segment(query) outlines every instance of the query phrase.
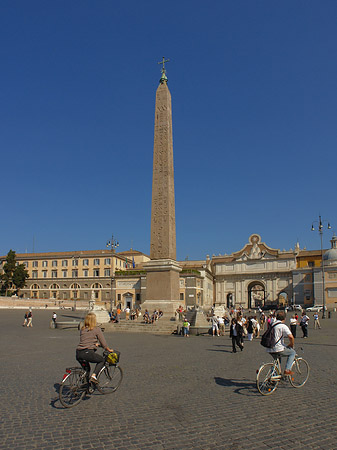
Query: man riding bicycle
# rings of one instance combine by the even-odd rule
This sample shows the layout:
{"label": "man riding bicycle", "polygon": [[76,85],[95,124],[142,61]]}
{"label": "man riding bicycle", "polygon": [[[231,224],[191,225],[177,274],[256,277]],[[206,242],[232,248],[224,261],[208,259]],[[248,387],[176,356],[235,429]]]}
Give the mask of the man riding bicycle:
{"label": "man riding bicycle", "polygon": [[[286,314],[282,311],[278,311],[276,315],[276,322],[273,323],[273,330],[274,334],[275,344],[272,348],[267,348],[266,351],[272,354],[276,354],[275,357],[287,356],[287,359],[284,372],[285,375],[293,375],[293,372],[290,370],[294,361],[296,353],[294,349],[294,338],[289,328],[285,324]],[[288,337],[289,341],[288,347],[284,345],[284,337]]]}

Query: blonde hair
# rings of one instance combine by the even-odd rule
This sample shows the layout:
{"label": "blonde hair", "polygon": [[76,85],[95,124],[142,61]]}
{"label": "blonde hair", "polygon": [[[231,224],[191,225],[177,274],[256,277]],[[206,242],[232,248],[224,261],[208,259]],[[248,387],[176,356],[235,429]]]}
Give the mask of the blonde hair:
{"label": "blonde hair", "polygon": [[84,326],[81,328],[89,328],[89,330],[91,330],[96,327],[97,323],[96,315],[93,313],[88,313],[85,318],[84,321]]}

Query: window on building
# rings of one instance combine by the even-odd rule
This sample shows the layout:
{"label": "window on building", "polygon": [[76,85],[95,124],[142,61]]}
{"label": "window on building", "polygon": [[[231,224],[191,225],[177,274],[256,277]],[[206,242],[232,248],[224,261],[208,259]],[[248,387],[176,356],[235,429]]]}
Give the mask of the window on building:
{"label": "window on building", "polygon": [[57,260],[53,260],[52,263],[52,267],[57,267],[58,264]]}
{"label": "window on building", "polygon": [[118,294],[117,296],[119,303],[121,300],[121,294]]}
{"label": "window on building", "polygon": [[24,265],[27,269],[28,267],[28,262],[26,261],[27,262],[23,262]]}
{"label": "window on building", "polygon": [[180,293],[180,300],[183,301],[184,301],[184,293]]}
{"label": "window on building", "polygon": [[84,271],[83,269],[83,275],[84,277],[88,277],[89,275],[89,270],[85,269]]}
{"label": "window on building", "polygon": [[308,267],[312,267],[310,268],[314,267],[314,261],[309,261],[308,263]]}
{"label": "window on building", "polygon": [[136,293],[136,301],[139,302],[140,302],[141,298],[141,297],[140,293]]}
{"label": "window on building", "polygon": [[37,266],[38,268],[38,261],[33,261],[32,263],[32,267],[36,268]]}
{"label": "window on building", "polygon": [[89,260],[87,259],[83,259],[83,266],[88,266],[89,264]]}
{"label": "window on building", "polygon": [[93,274],[94,277],[99,277],[99,269],[94,269]]}
{"label": "window on building", "polygon": [[78,276],[78,270],[76,269],[74,270],[72,270],[72,276],[73,278],[77,278]]}
{"label": "window on building", "polygon": [[52,278],[57,278],[57,270],[52,270],[51,275],[52,273]]}
{"label": "window on building", "polygon": [[66,278],[67,276],[67,270],[63,270],[62,273],[63,278]]}
{"label": "window on building", "polygon": [[63,267],[67,267],[68,265],[68,261],[66,260],[62,260],[62,265]]}
{"label": "window on building", "polygon": [[109,277],[110,275],[110,269],[104,269],[104,276]]}
{"label": "window on building", "polygon": [[78,258],[73,258],[72,261],[72,266],[77,267],[78,265]]}
{"label": "window on building", "polygon": [[94,260],[94,264],[95,266],[100,265],[100,259],[96,258]]}
{"label": "window on building", "polygon": [[48,267],[48,261],[42,261],[42,267]]}
{"label": "window on building", "polygon": [[42,271],[43,277],[43,278],[47,278],[47,273],[49,273],[45,270]]}
{"label": "window on building", "polygon": [[33,270],[32,273],[32,278],[38,278],[38,271],[37,270]]}
{"label": "window on building", "polygon": [[111,263],[111,258],[105,258],[104,261],[104,265],[110,265]]}

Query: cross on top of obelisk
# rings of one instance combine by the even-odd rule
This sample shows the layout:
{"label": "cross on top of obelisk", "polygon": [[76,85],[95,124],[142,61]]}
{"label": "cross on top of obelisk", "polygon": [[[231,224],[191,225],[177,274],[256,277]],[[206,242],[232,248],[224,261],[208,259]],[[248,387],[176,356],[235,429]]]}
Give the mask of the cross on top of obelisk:
{"label": "cross on top of obelisk", "polygon": [[160,83],[162,84],[167,82],[168,80],[166,74],[165,63],[170,61],[169,59],[165,59],[165,57],[162,57],[162,61],[157,63],[162,65],[161,73],[162,71],[162,78],[161,76]]}

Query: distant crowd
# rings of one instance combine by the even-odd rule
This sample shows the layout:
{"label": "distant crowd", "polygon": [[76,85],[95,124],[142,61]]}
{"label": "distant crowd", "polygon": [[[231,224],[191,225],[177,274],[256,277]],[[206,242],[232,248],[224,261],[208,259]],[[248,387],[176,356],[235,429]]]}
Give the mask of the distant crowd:
{"label": "distant crowd", "polygon": [[125,313],[125,320],[127,321],[131,320],[132,321],[140,320],[141,316],[143,318],[143,322],[147,324],[155,323],[158,320],[163,316],[163,311],[159,310],[154,310],[151,314],[146,308],[143,316],[142,313],[140,304],[136,309],[131,309],[127,306],[123,311],[120,307],[110,315],[110,321],[114,323],[120,323],[122,311]]}

